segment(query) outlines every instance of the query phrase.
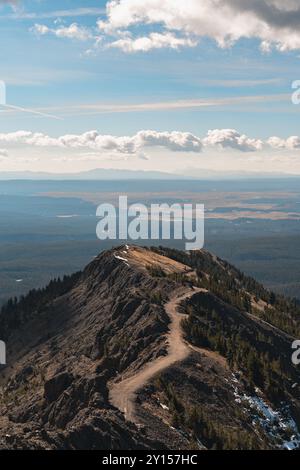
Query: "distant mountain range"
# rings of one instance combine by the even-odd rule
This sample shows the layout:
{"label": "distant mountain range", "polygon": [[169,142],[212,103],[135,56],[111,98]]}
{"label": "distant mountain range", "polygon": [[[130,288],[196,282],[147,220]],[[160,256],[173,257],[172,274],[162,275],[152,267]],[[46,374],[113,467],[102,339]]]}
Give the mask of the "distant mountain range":
{"label": "distant mountain range", "polygon": [[75,173],[56,173],[28,171],[4,171],[0,172],[0,181],[7,180],[50,180],[63,181],[68,180],[89,181],[146,180],[222,180],[255,179],[281,179],[287,178],[296,179],[300,177],[296,175],[283,174],[279,173],[232,172],[225,172],[188,168],[184,172],[184,174],[177,172],[148,171],[138,170],[112,169],[103,169],[99,168]]}
{"label": "distant mountain range", "polygon": [[89,171],[74,173],[62,173],[58,174],[54,173],[28,171],[20,172],[0,172],[0,180],[78,180],[114,180],[143,179],[166,180],[189,179],[193,178],[187,175],[187,177],[174,174],[156,171],[137,171],[131,170],[99,169],[89,170]]}

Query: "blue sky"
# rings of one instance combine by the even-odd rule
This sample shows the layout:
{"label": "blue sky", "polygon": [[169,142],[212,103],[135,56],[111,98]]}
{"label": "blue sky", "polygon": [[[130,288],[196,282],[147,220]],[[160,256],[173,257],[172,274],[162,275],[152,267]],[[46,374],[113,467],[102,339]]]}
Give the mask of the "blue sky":
{"label": "blue sky", "polygon": [[[100,166],[170,170],[188,172],[194,170],[229,171],[262,171],[265,161],[266,171],[290,172],[291,168],[300,173],[298,140],[286,141],[290,136],[299,137],[299,107],[291,103],[291,83],[300,78],[300,39],[297,35],[298,25],[286,24],[287,11],[300,12],[300,1],[290,0],[290,7],[282,11],[283,26],[273,22],[272,10],[280,8],[275,0],[265,0],[268,11],[241,11],[252,25],[245,38],[242,33],[244,25],[235,21],[231,37],[219,36],[212,26],[203,36],[196,28],[209,23],[211,2],[207,0],[207,11],[194,10],[198,21],[186,27],[189,17],[174,7],[172,23],[161,15],[165,4],[167,12],[169,0],[159,1],[161,17],[158,22],[141,12],[137,0],[105,1],[32,1],[1,2],[0,15],[1,67],[0,79],[6,82],[8,103],[28,111],[1,108],[0,170],[37,169],[55,170],[59,160],[64,171],[81,170]],[[56,139],[69,134],[81,135],[92,130],[98,131],[102,145],[67,144],[30,141],[12,135],[22,130]],[[120,142],[103,145],[102,135],[131,138],[130,145],[120,149]],[[215,133],[213,141],[207,138],[208,130],[234,130],[237,134]],[[195,152],[184,145],[192,140],[186,133],[196,137]],[[225,21],[227,12],[215,11],[217,21]],[[157,8],[158,0],[145,0],[145,6]],[[195,0],[187,0],[187,8],[192,14]],[[141,130],[155,132],[151,135],[135,137]],[[185,135],[176,137],[175,149],[172,135],[174,131]],[[279,140],[271,145],[266,143],[273,135]],[[240,4],[235,17],[240,16]],[[134,150],[128,150],[133,141]],[[247,139],[255,140],[253,146]]]}

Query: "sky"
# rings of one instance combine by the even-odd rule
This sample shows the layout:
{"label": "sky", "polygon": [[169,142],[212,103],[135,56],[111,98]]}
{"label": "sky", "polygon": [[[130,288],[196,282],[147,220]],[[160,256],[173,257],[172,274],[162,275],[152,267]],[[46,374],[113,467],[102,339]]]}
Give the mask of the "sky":
{"label": "sky", "polygon": [[211,175],[266,174],[279,175],[300,173],[300,0],[184,0],[128,0],[46,1],[42,0],[14,1],[0,1],[0,81],[0,171],[19,171],[76,172],[99,168],[120,168],[136,170],[156,170],[179,174],[203,176]]}

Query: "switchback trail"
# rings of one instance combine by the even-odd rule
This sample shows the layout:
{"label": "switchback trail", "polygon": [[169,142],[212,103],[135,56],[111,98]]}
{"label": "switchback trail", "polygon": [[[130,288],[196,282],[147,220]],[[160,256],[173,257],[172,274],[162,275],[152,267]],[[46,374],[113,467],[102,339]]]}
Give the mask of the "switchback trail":
{"label": "switchback trail", "polygon": [[138,424],[135,412],[135,403],[137,391],[144,387],[151,378],[159,372],[169,367],[175,363],[182,361],[190,354],[191,350],[189,346],[183,338],[183,333],[180,325],[183,318],[188,316],[178,313],[178,306],[182,301],[191,297],[198,292],[205,291],[204,289],[193,289],[182,295],[173,297],[165,306],[165,310],[170,319],[169,332],[167,336],[168,352],[166,356],[160,357],[148,363],[132,376],[119,382],[111,383],[109,394],[110,402],[124,414],[127,420]]}

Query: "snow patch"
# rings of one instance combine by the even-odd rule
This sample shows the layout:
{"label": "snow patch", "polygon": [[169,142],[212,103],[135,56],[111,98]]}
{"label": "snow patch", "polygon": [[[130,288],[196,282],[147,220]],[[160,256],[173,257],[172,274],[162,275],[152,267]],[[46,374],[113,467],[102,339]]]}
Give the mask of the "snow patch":
{"label": "snow patch", "polygon": [[125,262],[125,263],[129,268],[129,264],[127,259],[121,256],[115,254],[114,256],[115,258],[124,262]]}
{"label": "snow patch", "polygon": [[[274,410],[262,397],[262,393],[257,387],[255,390],[256,395],[251,396],[240,392],[237,385],[233,385],[235,400],[237,404],[245,405],[246,409],[251,412],[252,424],[255,426],[259,425],[271,439],[276,447],[282,449],[291,450],[300,449],[300,434],[296,423],[290,414],[289,405],[282,402],[280,409]],[[233,379],[234,384],[238,384],[239,382],[235,374],[233,374]]]}
{"label": "snow patch", "polygon": [[165,410],[169,410],[169,407],[166,405],[162,403],[160,403],[160,406]]}

